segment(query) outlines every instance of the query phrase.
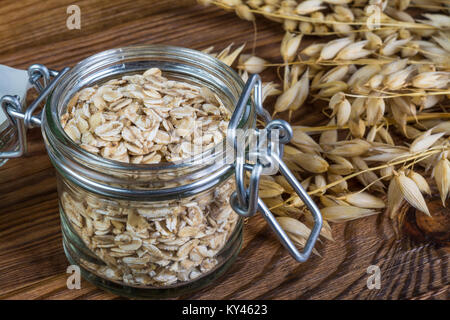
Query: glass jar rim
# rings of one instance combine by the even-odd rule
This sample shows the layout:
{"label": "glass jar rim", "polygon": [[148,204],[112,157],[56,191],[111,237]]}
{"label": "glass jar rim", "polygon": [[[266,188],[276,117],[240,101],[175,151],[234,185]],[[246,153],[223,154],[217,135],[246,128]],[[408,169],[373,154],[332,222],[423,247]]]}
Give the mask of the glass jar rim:
{"label": "glass jar rim", "polygon": [[[245,84],[239,75],[229,66],[203,52],[179,47],[159,45],[137,45],[108,50],[98,53],[83,60],[63,76],[49,98],[43,114],[42,127],[43,135],[50,158],[56,168],[68,178],[92,191],[113,197],[160,198],[165,196],[182,197],[177,187],[143,190],[134,186],[131,182],[125,179],[112,183],[119,185],[126,183],[131,187],[123,189],[111,186],[111,180],[116,178],[115,173],[129,174],[138,172],[142,178],[159,172],[172,173],[187,172],[186,177],[193,178],[193,182],[186,183],[186,194],[191,195],[216,185],[231,175],[234,170],[233,152],[227,152],[228,145],[225,137],[220,148],[216,146],[190,158],[185,159],[177,163],[161,163],[149,165],[132,164],[106,159],[84,150],[71,140],[64,131],[60,122],[60,115],[74,93],[86,86],[105,81],[109,77],[149,69],[140,64],[163,64],[162,71],[171,70],[177,75],[189,77],[199,82],[204,81],[212,87],[216,87],[230,101],[229,110],[233,111]],[[254,106],[249,100],[249,105],[237,128],[245,129],[255,125]],[[177,179],[180,180],[185,176],[177,175]]]}
{"label": "glass jar rim", "polygon": [[[201,159],[205,159],[214,154],[214,149],[217,145],[198,154],[175,162],[162,162],[154,164],[137,164],[122,162],[105,158],[87,151],[82,148],[78,145],[65,133],[59,120],[60,114],[58,109],[61,103],[67,102],[70,98],[61,96],[61,91],[69,79],[85,68],[96,64],[100,61],[111,60],[112,56],[132,50],[138,53],[161,52],[169,52],[188,58],[195,56],[197,60],[211,65],[211,66],[232,77],[241,91],[244,87],[244,83],[241,77],[230,67],[219,60],[203,52],[187,48],[174,46],[158,45],[133,45],[103,51],[88,57],[81,61],[65,74],[47,101],[45,118],[49,127],[59,132],[55,136],[59,142],[70,147],[83,158],[87,161],[93,162],[106,167],[131,171],[172,170],[192,165]],[[237,128],[243,128],[245,123],[251,115],[247,113]],[[225,150],[226,140],[222,141],[224,147],[220,150]],[[55,99],[59,102],[54,103]]]}

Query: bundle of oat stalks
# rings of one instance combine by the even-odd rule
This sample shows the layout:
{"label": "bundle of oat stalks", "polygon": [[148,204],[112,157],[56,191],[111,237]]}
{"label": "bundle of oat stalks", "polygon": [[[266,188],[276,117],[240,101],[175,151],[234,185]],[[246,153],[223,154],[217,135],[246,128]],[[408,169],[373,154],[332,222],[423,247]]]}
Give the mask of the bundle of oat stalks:
{"label": "bundle of oat stalks", "polygon": [[[223,0],[219,1],[198,1],[204,4],[213,4],[228,10],[234,10],[240,18],[255,22],[255,14],[280,23],[286,31],[280,46],[282,64],[271,63],[254,55],[240,55],[243,46],[232,51],[229,47],[217,54],[211,53],[212,48],[205,50],[230,65],[238,59],[237,68],[245,81],[250,73],[258,73],[269,67],[283,68],[281,84],[264,83],[264,99],[271,95],[277,95],[273,113],[291,118],[302,109],[325,114],[329,119],[326,125],[318,127],[293,126],[294,136],[290,145],[285,148],[284,159],[310,193],[321,205],[321,211],[325,220],[322,235],[332,240],[331,230],[327,222],[343,222],[386,211],[394,221],[401,221],[400,208],[407,203],[425,214],[430,215],[424,196],[439,193],[443,206],[446,205],[450,183],[450,115],[448,111],[450,94],[450,31],[449,2],[444,0],[308,0],[304,1],[256,0]],[[303,245],[312,225],[312,218],[302,202],[282,176],[266,177],[262,181],[260,195],[278,216],[278,221],[299,245]],[[303,35],[331,35],[333,38],[313,38],[313,45],[302,46]]]}

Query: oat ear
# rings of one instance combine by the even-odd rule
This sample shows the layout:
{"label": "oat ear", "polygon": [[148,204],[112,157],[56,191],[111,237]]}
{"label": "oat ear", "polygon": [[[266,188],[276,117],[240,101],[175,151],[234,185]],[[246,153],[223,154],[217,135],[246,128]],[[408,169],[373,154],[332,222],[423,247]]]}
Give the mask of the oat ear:
{"label": "oat ear", "polygon": [[376,214],[379,212],[372,209],[361,208],[352,206],[345,206],[339,205],[337,206],[332,206],[321,209],[321,213],[326,220],[333,222],[344,222],[353,220],[372,215]]}
{"label": "oat ear", "polygon": [[397,179],[394,177],[390,182],[388,189],[388,212],[391,219],[394,219],[396,215],[397,216],[403,200],[403,196],[400,190]]}
{"label": "oat ear", "polygon": [[417,184],[413,180],[406,176],[404,172],[400,171],[398,175],[394,178],[399,188],[401,193],[406,201],[411,205],[417,209],[423,212],[429,216],[431,216],[422,194]]}
{"label": "oat ear", "polygon": [[445,208],[446,202],[449,192],[450,186],[450,164],[448,159],[445,156],[444,158],[445,152],[441,159],[438,161],[434,170],[434,175],[435,181],[439,191],[442,203]]}

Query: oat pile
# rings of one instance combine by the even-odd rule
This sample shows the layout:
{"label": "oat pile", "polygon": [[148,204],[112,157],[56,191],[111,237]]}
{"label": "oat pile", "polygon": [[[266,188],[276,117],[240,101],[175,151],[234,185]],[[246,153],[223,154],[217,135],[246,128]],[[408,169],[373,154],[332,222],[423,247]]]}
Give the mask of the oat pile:
{"label": "oat pile", "polygon": [[[234,188],[234,181],[231,179],[221,185],[202,194],[180,200],[154,203],[118,201],[97,197],[65,182],[62,188],[61,205],[73,229],[96,258],[103,262],[98,264],[79,256],[80,265],[105,278],[130,285],[156,287],[167,286],[194,279],[212,270],[227,258],[218,255],[235,228],[238,217],[231,209],[228,200]],[[152,68],[140,75],[133,75],[111,80],[104,84],[83,89],[72,98],[65,113],[61,118],[62,127],[72,140],[86,150],[102,157],[127,163],[146,164],[181,160],[207,149],[221,142],[225,136],[230,114],[217,95],[208,89],[184,82],[169,80],[163,76],[159,69]]]}
{"label": "oat pile", "polygon": [[96,264],[83,259],[78,262],[81,266],[109,280],[122,282],[129,285],[158,287],[176,284],[194,279],[212,270],[225,259],[218,254],[234,230],[239,216],[233,212],[228,202],[229,197],[234,189],[234,182],[232,178],[220,186],[203,194],[171,203],[157,204],[106,201],[88,194],[74,186],[65,186],[61,198],[61,204],[73,230],[80,236],[84,243],[104,264]]}
{"label": "oat pile", "polygon": [[162,161],[178,161],[189,157],[215,145],[222,141],[226,134],[230,112],[216,95],[205,87],[199,87],[185,82],[170,80],[164,77],[159,69],[152,68],[140,75],[128,75],[121,78],[111,80],[102,85],[85,88],[75,95],[68,104],[67,111],[61,118],[62,126],[70,138],[84,149],[105,158],[128,163],[143,164],[158,163]]}

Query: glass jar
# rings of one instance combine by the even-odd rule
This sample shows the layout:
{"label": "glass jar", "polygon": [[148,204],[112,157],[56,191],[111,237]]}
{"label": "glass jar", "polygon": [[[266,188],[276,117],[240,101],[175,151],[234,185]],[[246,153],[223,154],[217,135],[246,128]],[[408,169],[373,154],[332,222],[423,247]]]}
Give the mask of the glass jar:
{"label": "glass jar", "polygon": [[[242,219],[232,209],[228,202],[234,186],[232,161],[227,161],[225,153],[225,143],[194,157],[179,163],[160,163],[152,165],[135,165],[109,160],[85,151],[77,146],[65,133],[59,120],[72,96],[82,88],[127,74],[137,74],[156,66],[170,79],[181,80],[207,87],[215,92],[231,110],[238,100],[244,83],[232,70],[209,56],[189,49],[158,46],[136,46],[103,52],[81,62],[65,75],[49,99],[42,120],[42,131],[49,156],[58,173],[57,176],[64,249],[70,263],[80,266],[84,277],[98,286],[121,295],[133,297],[165,297],[181,294],[204,286],[224,272],[236,257],[242,242]],[[255,120],[252,112],[247,112],[240,125],[241,129],[254,126]]]}
{"label": "glass jar", "polygon": [[[190,49],[165,46],[134,46],[105,51],[85,59],[70,70],[65,68],[59,72],[48,70],[40,65],[33,65],[30,80],[40,92],[39,98],[22,113],[20,103],[11,96],[3,96],[0,105],[17,126],[19,146],[15,156],[20,156],[26,149],[25,127],[40,126],[50,160],[56,169],[64,250],[71,264],[78,265],[84,278],[102,288],[120,295],[136,298],[164,298],[178,295],[202,288],[225,272],[235,259],[242,244],[243,218],[260,211],[282,243],[297,261],[302,262],[308,258],[320,232],[322,221],[318,209],[281,159],[282,145],[289,140],[290,126],[281,120],[270,120],[261,105],[261,83],[258,76],[251,76],[247,84],[228,66],[206,54]],[[210,88],[233,114],[229,123],[227,139],[200,154],[174,163],[164,162],[156,164],[130,164],[107,159],[85,151],[69,138],[59,121],[71,99],[79,90],[128,74],[137,74],[154,67],[159,68],[168,79],[179,80]],[[315,223],[302,253],[298,252],[258,194],[259,176],[274,163],[313,214]],[[259,142],[255,150],[246,137],[238,142],[236,133],[239,129],[246,136],[256,124],[256,114],[266,118],[268,132],[253,130],[262,141],[266,141],[262,151]],[[280,147],[268,142],[276,128],[284,128]],[[33,115],[39,103],[48,96],[41,118]],[[252,162],[243,157],[250,149],[263,156]],[[248,190],[245,181],[245,171],[251,171]],[[39,75],[46,79],[43,86],[38,84]],[[12,154],[2,151],[0,159]],[[249,98],[253,91],[254,99]]]}

